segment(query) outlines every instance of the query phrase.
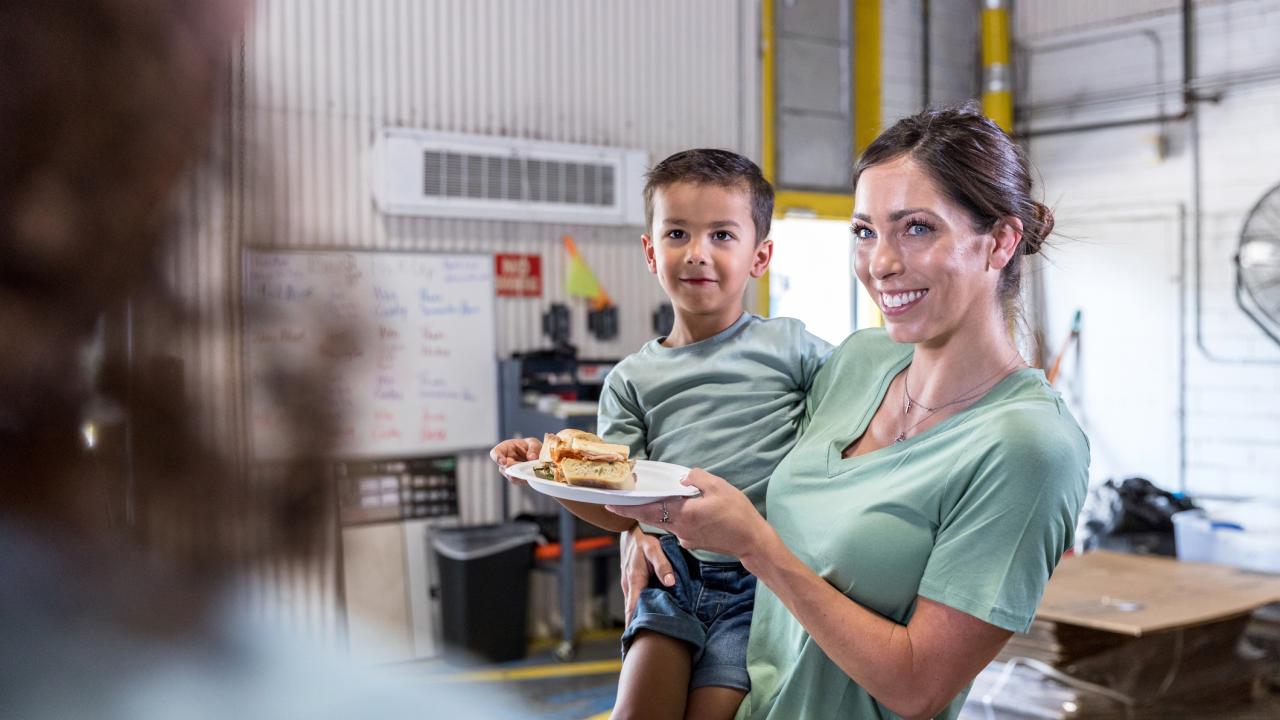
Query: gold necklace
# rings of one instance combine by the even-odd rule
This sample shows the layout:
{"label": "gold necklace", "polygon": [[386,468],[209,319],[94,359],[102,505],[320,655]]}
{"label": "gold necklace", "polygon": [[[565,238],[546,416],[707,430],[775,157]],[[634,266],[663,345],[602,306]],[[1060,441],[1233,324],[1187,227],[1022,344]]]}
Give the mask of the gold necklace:
{"label": "gold necklace", "polygon": [[925,406],[912,398],[909,392],[909,375],[911,364],[907,368],[903,385],[903,415],[905,419],[913,407],[918,406],[926,410],[926,414],[914,423],[902,429],[893,440],[895,444],[904,441],[910,432],[938,411],[979,397],[985,390],[985,385],[1007,373],[1017,362],[1021,358],[1015,347],[1014,356],[994,373],[956,399],[934,407]]}

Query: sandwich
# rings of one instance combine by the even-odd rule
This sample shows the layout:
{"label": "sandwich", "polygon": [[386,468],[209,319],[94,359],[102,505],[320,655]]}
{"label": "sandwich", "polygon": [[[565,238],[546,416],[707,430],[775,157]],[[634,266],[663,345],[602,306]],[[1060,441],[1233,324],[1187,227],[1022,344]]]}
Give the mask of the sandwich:
{"label": "sandwich", "polygon": [[534,466],[534,474],[541,478],[575,486],[612,490],[631,490],[635,488],[634,461],[629,460],[629,448],[624,445],[606,443],[596,435],[575,429],[567,429],[555,434],[545,434],[538,465]]}

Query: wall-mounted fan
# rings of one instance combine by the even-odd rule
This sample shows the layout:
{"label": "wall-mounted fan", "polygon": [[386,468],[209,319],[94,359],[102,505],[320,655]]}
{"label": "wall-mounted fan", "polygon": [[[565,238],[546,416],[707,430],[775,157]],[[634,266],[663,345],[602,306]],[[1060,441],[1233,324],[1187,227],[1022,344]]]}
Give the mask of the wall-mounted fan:
{"label": "wall-mounted fan", "polygon": [[1241,233],[1239,248],[1235,257],[1236,269],[1236,297],[1241,309],[1274,341],[1280,344],[1280,185],[1265,193],[1249,213]]}

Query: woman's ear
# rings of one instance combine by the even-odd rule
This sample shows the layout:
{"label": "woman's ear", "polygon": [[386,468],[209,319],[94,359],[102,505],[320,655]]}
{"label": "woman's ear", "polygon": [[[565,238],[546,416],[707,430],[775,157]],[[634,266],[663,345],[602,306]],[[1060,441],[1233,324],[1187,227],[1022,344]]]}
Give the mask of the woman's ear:
{"label": "woman's ear", "polygon": [[1011,216],[999,219],[990,233],[994,241],[987,260],[988,267],[998,270],[1003,269],[1010,261],[1016,252],[1022,238],[1023,230],[1023,225],[1021,220],[1015,216]]}

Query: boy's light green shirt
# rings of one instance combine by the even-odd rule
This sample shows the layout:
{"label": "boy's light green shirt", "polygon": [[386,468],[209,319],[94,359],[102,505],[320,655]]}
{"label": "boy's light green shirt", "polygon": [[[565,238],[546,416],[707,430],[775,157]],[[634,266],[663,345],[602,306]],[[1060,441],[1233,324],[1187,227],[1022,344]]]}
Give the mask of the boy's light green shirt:
{"label": "boy's light green shirt", "polygon": [[[801,321],[790,318],[765,319],[745,312],[732,326],[709,338],[683,347],[667,348],[656,338],[615,366],[606,379],[598,411],[599,434],[607,441],[630,446],[632,458],[655,460],[704,469],[729,481],[749,496],[763,515],[765,488],[770,474],[794,444],[805,420],[805,395],[832,346],[808,332]],[[698,551],[696,555],[706,561],[732,561],[736,559]],[[645,526],[648,532],[665,533],[659,528]]]}
{"label": "boy's light green shirt", "polygon": [[[841,451],[864,432],[894,376],[909,363],[912,347],[892,342],[882,329],[857,332],[838,348],[815,381],[808,400],[809,423],[804,435],[776,470],[768,486],[769,519],[791,551],[835,587],[866,608],[901,625],[909,621],[920,595],[1011,631],[1028,629],[1048,578],[1063,552],[1072,545],[1074,525],[1086,491],[1089,450],[1086,437],[1038,369],[1012,373],[975,404],[913,438],[861,456],[843,459]],[[751,692],[739,708],[738,718],[896,718],[830,660],[769,588],[759,583],[748,649]],[[958,716],[966,690],[939,717]]]}

